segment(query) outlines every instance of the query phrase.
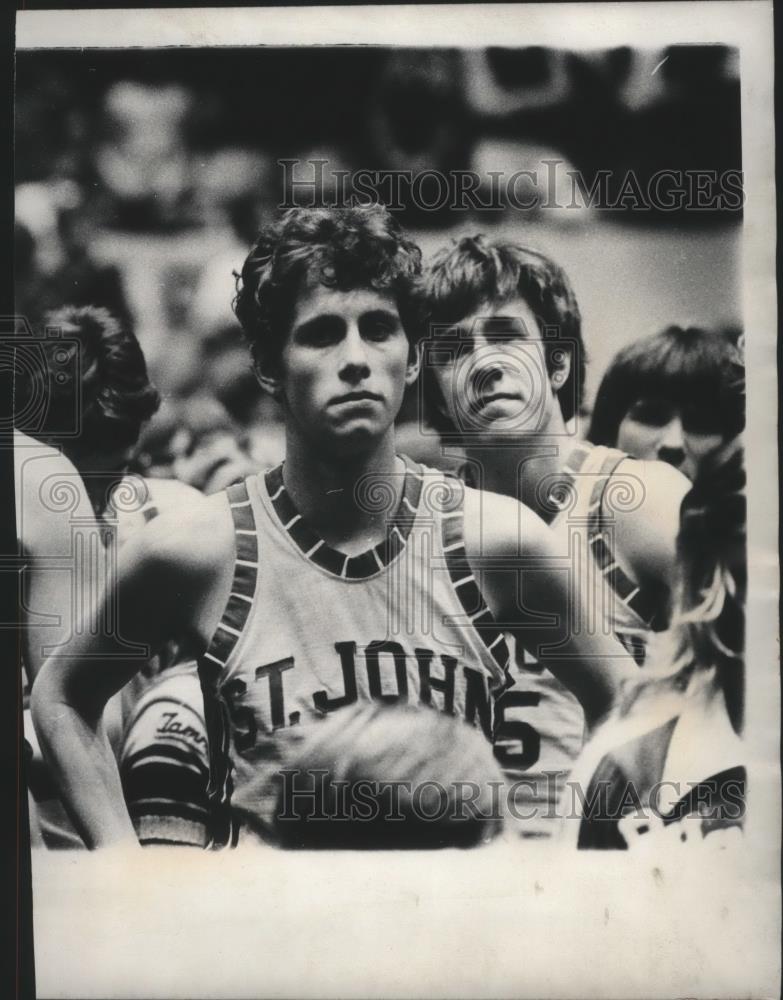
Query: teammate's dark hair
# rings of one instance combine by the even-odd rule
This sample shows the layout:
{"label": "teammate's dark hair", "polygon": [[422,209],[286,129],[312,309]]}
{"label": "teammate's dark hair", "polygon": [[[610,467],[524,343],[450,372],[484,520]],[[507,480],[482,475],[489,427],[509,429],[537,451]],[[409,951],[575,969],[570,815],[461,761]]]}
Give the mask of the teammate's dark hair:
{"label": "teammate's dark hair", "polygon": [[[557,392],[564,420],[570,420],[579,409],[584,384],[586,359],[581,327],[581,315],[571,283],[562,268],[542,253],[510,241],[494,240],[479,236],[462,238],[441,250],[427,269],[419,286],[421,330],[425,336],[432,336],[437,328],[451,326],[484,307],[496,307],[518,297],[524,301],[536,318],[546,345],[546,365],[550,376],[559,366],[559,358],[565,348],[570,356],[570,373]],[[442,431],[453,430],[438,384],[425,359],[422,373],[424,393],[429,419],[435,428]]]}
{"label": "teammate's dark hair", "polygon": [[420,249],[406,237],[396,220],[384,206],[373,205],[350,208],[291,208],[261,231],[238,276],[234,310],[248,340],[256,368],[276,364],[288,335],[297,298],[306,279],[312,277],[326,287],[344,290],[367,288],[390,294],[395,300],[405,332],[412,343],[416,339],[412,298],[412,286],[421,269]]}
{"label": "teammate's dark hair", "polygon": [[609,366],[598,389],[587,438],[594,444],[616,446],[621,422],[636,402],[647,397],[662,398],[697,415],[699,425],[708,428],[710,433],[719,433],[727,440],[739,434],[744,428],[744,398],[743,363],[740,349],[727,335],[698,328],[672,325],[651,336],[637,340],[619,351]]}
{"label": "teammate's dark hair", "polygon": [[[45,342],[48,360],[53,369],[56,359],[58,370],[72,371],[80,380],[79,434],[77,438],[58,441],[58,431],[72,425],[76,393],[72,378],[60,385],[56,378],[51,379],[49,406],[41,436],[62,444],[65,451],[80,471],[103,456],[129,449],[137,442],[143,423],[154,414],[160,403],[160,396],[149,380],[144,355],[135,335],[105,309],[91,306],[77,307],[67,306],[46,314],[45,327],[60,329],[63,338],[47,338]],[[69,356],[63,362],[62,351]]]}

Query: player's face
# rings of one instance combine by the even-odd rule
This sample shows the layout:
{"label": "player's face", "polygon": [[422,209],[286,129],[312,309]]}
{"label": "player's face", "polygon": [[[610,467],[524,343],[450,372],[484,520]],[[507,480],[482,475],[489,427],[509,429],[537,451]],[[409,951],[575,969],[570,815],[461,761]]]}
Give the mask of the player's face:
{"label": "player's face", "polygon": [[486,306],[461,321],[449,334],[449,350],[443,354],[444,362],[435,364],[433,368],[451,421],[469,437],[481,440],[498,437],[534,434],[546,431],[555,408],[559,408],[550,376],[547,372],[544,346],[536,319],[526,302],[518,298],[498,306]]}
{"label": "player's face", "polygon": [[297,304],[289,335],[281,357],[281,387],[284,406],[290,419],[305,437],[341,447],[356,447],[382,437],[390,428],[399,411],[406,385],[415,381],[418,366],[410,360],[409,344],[394,300],[388,295],[368,289],[342,291],[311,283],[305,286]]}
{"label": "player's face", "polygon": [[662,397],[650,397],[639,398],[631,407],[618,428],[617,447],[635,458],[662,460],[674,466],[693,480],[699,462],[704,455],[718,447],[722,441],[722,435],[717,429],[715,419],[693,407],[682,407],[675,402]]}

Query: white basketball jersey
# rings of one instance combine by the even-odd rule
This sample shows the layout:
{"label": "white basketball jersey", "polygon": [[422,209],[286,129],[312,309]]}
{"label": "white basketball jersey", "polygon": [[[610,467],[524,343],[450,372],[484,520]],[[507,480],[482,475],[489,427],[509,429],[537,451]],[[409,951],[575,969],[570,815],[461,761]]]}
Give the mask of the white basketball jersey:
{"label": "white basketball jersey", "polygon": [[[309,726],[342,707],[367,700],[419,704],[479,726],[490,739],[494,720],[494,702],[508,684],[508,647],[483,600],[467,562],[463,542],[463,484],[407,460],[400,507],[390,511],[385,541],[358,556],[348,557],[326,544],[301,516],[284,486],[282,466],[227,489],[236,535],[236,563],[230,598],[209,648],[199,661],[210,744],[210,795],[213,817],[212,844],[217,845],[236,838],[239,820],[251,818],[254,825],[271,817],[271,778],[289,744]],[[383,481],[366,481],[365,502],[378,512],[393,494]]]}
{"label": "white basketball jersey", "polygon": [[[581,443],[571,453],[563,476],[557,478],[550,501],[561,509],[552,522],[560,551],[568,557],[573,587],[585,610],[585,620],[571,623],[574,631],[591,628],[613,633],[641,665],[657,608],[656,595],[636,585],[615,560],[612,541],[612,501],[617,505],[633,503],[633,483],[615,472],[627,455],[614,449]],[[552,835],[562,786],[583,747],[586,735],[583,711],[576,697],[518,644],[515,651],[516,668],[512,672],[514,683],[500,701],[496,710],[495,753],[509,782],[509,815],[522,836],[544,837]],[[621,491],[616,498],[607,495],[613,490]]]}

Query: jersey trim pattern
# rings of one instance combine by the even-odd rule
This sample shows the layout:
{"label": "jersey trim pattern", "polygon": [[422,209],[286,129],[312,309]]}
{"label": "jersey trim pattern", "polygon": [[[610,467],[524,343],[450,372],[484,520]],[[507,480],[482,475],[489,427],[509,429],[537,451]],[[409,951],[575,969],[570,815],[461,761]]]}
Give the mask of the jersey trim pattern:
{"label": "jersey trim pattern", "polygon": [[[401,498],[397,509],[389,520],[386,538],[376,546],[358,555],[350,557],[328,545],[304,519],[285,488],[282,464],[266,473],[264,483],[273,508],[280,524],[305,557],[333,576],[352,581],[365,580],[380,572],[402,552],[416,516],[422,489],[422,475],[409,460],[404,458],[406,471]],[[368,503],[372,504],[372,497],[368,495]],[[385,489],[380,499],[385,500]],[[370,484],[368,494],[373,491]]]}
{"label": "jersey trim pattern", "polygon": [[198,670],[204,698],[205,720],[209,741],[210,776],[208,791],[211,812],[208,847],[222,847],[229,843],[236,844],[239,830],[230,811],[233,787],[230,751],[230,722],[227,705],[221,696],[219,686],[221,674],[246,624],[255,594],[258,569],[258,544],[255,520],[246,481],[229,487],[226,492],[234,528],[236,551],[234,575],[227,605],[207,651],[198,660]]}
{"label": "jersey trim pattern", "polygon": [[469,563],[464,546],[464,488],[461,482],[446,479],[447,494],[441,498],[442,513],[441,518],[442,547],[452,585],[468,618],[498,667],[500,672],[497,678],[497,686],[502,692],[514,682],[510,675],[510,654],[504,633],[498,626],[484,599]]}
{"label": "jersey trim pattern", "polygon": [[[649,629],[653,629],[658,609],[658,601],[655,594],[634,582],[617,562],[613,550],[605,512],[605,499],[608,486],[619,465],[628,457],[625,453],[609,448],[592,486],[588,507],[588,545],[598,568],[616,595]],[[582,443],[572,450],[565,467],[565,477],[562,482],[566,486],[565,495],[569,494],[575,479],[595,446],[588,443]],[[640,667],[644,664],[646,653],[646,640],[640,635],[617,631],[616,635]]]}

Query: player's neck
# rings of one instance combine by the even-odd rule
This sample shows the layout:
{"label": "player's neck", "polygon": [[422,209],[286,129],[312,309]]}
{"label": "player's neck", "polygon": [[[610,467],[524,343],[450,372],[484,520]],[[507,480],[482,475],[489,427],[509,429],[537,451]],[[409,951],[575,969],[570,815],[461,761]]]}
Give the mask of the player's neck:
{"label": "player's neck", "polygon": [[[287,434],[286,455],[283,475],[286,489],[298,510],[311,527],[330,545],[349,555],[359,554],[385,539],[389,514],[399,505],[404,479],[405,464],[395,456],[393,428],[371,449],[350,455],[333,456],[293,434]],[[379,511],[372,509],[372,504],[362,502],[363,491],[357,488],[365,476],[368,483],[381,482],[395,494],[390,505]]]}
{"label": "player's neck", "polygon": [[547,521],[552,519],[554,511],[547,499],[559,476],[563,473],[568,459],[577,442],[567,429],[558,409],[542,431],[516,439],[508,438],[491,443],[469,443],[465,450],[469,461],[479,464],[482,488],[520,500]]}

